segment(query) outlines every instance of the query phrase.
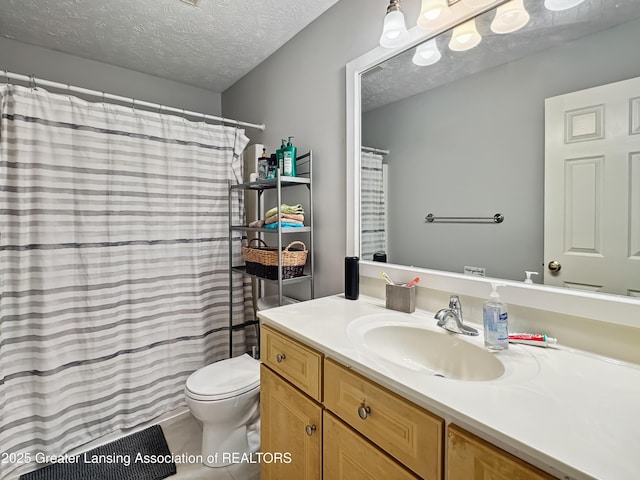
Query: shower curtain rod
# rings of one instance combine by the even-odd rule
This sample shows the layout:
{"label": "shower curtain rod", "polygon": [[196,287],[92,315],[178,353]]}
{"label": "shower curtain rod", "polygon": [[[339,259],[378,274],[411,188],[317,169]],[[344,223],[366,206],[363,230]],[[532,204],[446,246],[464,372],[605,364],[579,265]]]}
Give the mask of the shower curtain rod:
{"label": "shower curtain rod", "polygon": [[264,131],[266,126],[263,124],[255,124],[202,113],[139,100],[129,97],[124,97],[107,93],[66,84],[46,80],[34,77],[32,74],[28,76],[9,72],[5,70],[0,70],[0,76],[4,77],[8,80],[14,80],[28,82],[33,89],[39,85],[68,91],[115,101],[129,103],[134,107],[138,106],[157,109],[163,112],[172,112],[178,114],[199,117],[210,120],[219,121],[223,123],[253,128]]}
{"label": "shower curtain rod", "polygon": [[366,152],[378,153],[383,155],[387,155],[391,152],[388,150],[380,149],[372,147],[361,146],[361,150],[368,151]]}

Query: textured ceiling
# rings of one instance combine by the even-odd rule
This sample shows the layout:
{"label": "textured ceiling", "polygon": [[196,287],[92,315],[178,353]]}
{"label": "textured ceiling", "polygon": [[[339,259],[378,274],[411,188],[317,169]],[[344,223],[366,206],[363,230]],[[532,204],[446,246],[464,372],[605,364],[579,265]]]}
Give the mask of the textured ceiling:
{"label": "textured ceiling", "polygon": [[0,0],[0,36],[48,48],[215,91],[223,92],[339,0],[201,0],[196,7],[180,0]]}
{"label": "textured ceiling", "polygon": [[477,18],[477,29],[483,38],[480,44],[473,49],[461,52],[452,52],[447,47],[452,32],[445,32],[437,37],[437,44],[442,56],[439,62],[431,66],[419,67],[412,63],[415,47],[390,59],[362,76],[362,108],[365,112],[456,80],[480,71],[498,66],[574,39],[609,28],[640,17],[640,0],[589,0],[569,10],[552,12],[543,7],[543,0],[525,0],[524,4],[531,17],[529,23],[522,29],[509,34],[499,35],[489,29],[495,14],[491,11]]}

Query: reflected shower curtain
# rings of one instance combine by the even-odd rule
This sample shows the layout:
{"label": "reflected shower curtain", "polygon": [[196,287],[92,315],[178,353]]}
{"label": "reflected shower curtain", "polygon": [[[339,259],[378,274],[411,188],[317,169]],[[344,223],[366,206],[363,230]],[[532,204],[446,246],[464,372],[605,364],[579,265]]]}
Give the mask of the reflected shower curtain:
{"label": "reflected shower curtain", "polygon": [[375,153],[361,151],[361,260],[373,260],[373,254],[377,252],[386,252],[386,212],[383,176],[382,155]]}
{"label": "reflected shower curtain", "polygon": [[[228,286],[228,182],[241,178],[239,156],[248,140],[241,129],[186,121],[182,118],[83,100],[17,86],[2,86],[0,92],[0,451],[59,454],[108,433],[147,421],[184,403],[183,389],[187,376],[201,366],[228,356],[229,293]],[[255,339],[254,326],[242,326],[251,315],[250,282],[234,275],[234,355],[246,352]],[[241,263],[240,241],[234,243],[233,261]],[[17,464],[1,464],[0,479]],[[235,198],[234,214],[241,215],[241,198]]]}

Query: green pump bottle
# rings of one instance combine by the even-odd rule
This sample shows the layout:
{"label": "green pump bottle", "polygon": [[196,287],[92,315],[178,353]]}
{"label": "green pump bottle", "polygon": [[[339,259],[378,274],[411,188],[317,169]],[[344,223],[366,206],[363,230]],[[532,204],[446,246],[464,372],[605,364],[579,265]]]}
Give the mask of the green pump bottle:
{"label": "green pump bottle", "polygon": [[296,177],[296,160],[297,148],[293,145],[291,141],[294,136],[289,136],[287,144],[283,151],[283,175],[287,176]]}

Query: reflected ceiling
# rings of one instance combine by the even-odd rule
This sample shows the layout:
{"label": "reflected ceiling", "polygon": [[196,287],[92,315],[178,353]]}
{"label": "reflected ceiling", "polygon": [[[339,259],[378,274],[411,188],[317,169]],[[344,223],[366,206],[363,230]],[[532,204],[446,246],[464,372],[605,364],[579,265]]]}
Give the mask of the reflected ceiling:
{"label": "reflected ceiling", "polygon": [[573,40],[635,19],[640,18],[640,0],[588,0],[569,10],[554,12],[545,9],[543,0],[525,0],[524,4],[531,17],[529,23],[518,31],[502,35],[493,33],[489,27],[494,15],[493,10],[477,18],[477,28],[483,39],[477,47],[463,52],[452,52],[447,46],[451,37],[451,31],[438,35],[437,44],[442,56],[438,63],[423,68],[412,63],[414,47],[367,72],[362,77],[362,111],[365,112],[456,80],[460,78],[522,58],[561,43]]}

